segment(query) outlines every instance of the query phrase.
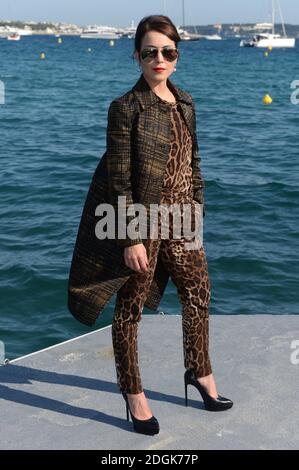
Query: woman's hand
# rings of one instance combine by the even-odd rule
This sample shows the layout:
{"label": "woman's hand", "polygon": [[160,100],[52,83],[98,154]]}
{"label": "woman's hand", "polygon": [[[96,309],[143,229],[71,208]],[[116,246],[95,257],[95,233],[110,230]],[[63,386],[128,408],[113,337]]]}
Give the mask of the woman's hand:
{"label": "woman's hand", "polygon": [[125,264],[132,269],[138,272],[146,272],[148,269],[148,259],[146,249],[143,243],[138,243],[138,244],[124,248],[124,256]]}

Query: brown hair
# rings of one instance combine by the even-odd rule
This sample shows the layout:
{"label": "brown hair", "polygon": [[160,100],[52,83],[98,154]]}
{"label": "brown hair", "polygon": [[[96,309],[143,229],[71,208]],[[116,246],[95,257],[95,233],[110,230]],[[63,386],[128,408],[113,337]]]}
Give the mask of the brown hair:
{"label": "brown hair", "polygon": [[152,31],[156,31],[162,33],[175,42],[175,46],[177,47],[178,43],[181,39],[179,34],[175,26],[168,16],[162,15],[150,15],[142,18],[137,27],[135,37],[135,51],[140,52],[141,48],[142,39],[147,32]]}

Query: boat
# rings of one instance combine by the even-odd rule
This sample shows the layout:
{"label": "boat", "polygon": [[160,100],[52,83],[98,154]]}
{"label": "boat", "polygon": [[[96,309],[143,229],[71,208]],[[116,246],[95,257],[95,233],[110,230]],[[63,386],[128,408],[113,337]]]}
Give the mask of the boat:
{"label": "boat", "polygon": [[291,48],[295,47],[295,38],[282,37],[280,34],[264,33],[254,35],[252,39],[248,41],[249,40],[241,40],[240,45],[242,47],[248,47],[269,48],[269,47],[276,48]]}
{"label": "boat", "polygon": [[80,38],[85,39],[119,39],[121,36],[121,34],[117,33],[115,29],[115,28],[103,26],[104,27],[99,27],[95,26],[97,27],[88,27],[87,29],[83,30],[82,35],[81,33]]}
{"label": "boat", "polygon": [[205,35],[205,39],[210,40],[222,40],[222,37],[221,36],[217,34],[212,34],[214,35]]}
{"label": "boat", "polygon": [[20,35],[17,33],[11,33],[13,34],[9,34],[7,37],[7,40],[13,40],[15,41],[20,40]]}
{"label": "boat", "polygon": [[[287,37],[286,31],[279,0],[272,0],[272,24],[271,22],[272,29],[271,33],[267,32],[263,32],[256,34],[249,40],[242,39],[239,46],[243,47],[274,48],[291,48],[295,47],[296,38]],[[283,32],[283,37],[279,34],[275,33],[275,8],[276,4],[279,11],[280,15]],[[268,23],[265,24],[269,25]],[[269,27],[266,28],[269,29]]]}
{"label": "boat", "polygon": [[178,32],[182,41],[196,41],[202,38],[202,37],[200,34],[194,33],[189,32],[179,27],[177,27]]}
{"label": "boat", "polygon": [[131,21],[131,26],[123,28],[121,32],[122,33],[122,37],[126,37],[130,39],[134,39],[135,38],[136,30],[137,29],[135,25],[134,27],[134,20]]}

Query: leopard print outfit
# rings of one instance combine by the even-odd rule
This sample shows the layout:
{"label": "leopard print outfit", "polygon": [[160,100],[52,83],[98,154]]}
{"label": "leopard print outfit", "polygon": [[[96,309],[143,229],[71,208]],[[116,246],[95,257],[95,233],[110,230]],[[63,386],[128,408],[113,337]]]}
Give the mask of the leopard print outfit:
{"label": "leopard print outfit", "polygon": [[[149,238],[145,244],[149,263],[148,271],[144,273],[134,272],[117,293],[114,315],[112,325],[112,338],[115,360],[117,383],[120,391],[135,394],[143,392],[138,362],[137,331],[145,301],[154,273],[158,257],[161,259],[177,289],[179,299],[182,306],[182,318],[184,365],[186,369],[193,369],[197,377],[203,377],[213,373],[209,356],[209,314],[208,307],[211,295],[208,267],[203,244],[197,249],[186,250],[184,237],[173,239],[174,220],[170,212],[169,216],[170,230],[168,239],[161,238],[161,230],[163,219],[163,209],[158,214],[159,238]],[[191,159],[192,155],[192,138],[177,104],[159,99],[170,106],[170,112],[172,128],[170,150],[166,166],[160,202],[164,207],[175,202],[181,206],[187,202],[191,204],[191,211],[193,215],[199,207],[197,202],[193,200],[193,189]]]}

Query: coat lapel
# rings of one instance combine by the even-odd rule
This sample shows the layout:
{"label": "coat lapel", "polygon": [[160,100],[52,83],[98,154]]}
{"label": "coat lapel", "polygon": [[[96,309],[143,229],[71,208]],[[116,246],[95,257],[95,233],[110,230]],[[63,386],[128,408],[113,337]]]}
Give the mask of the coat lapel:
{"label": "coat lapel", "polygon": [[[186,124],[187,125],[193,140],[193,143],[195,143],[195,136],[193,110],[192,99],[189,94],[177,87],[167,78],[167,85],[168,87],[176,97],[177,101],[179,101]],[[153,91],[146,80],[142,72],[140,77],[132,89],[135,96],[138,100],[143,110],[154,105],[159,102],[159,98]]]}

